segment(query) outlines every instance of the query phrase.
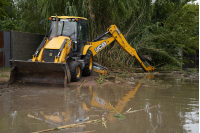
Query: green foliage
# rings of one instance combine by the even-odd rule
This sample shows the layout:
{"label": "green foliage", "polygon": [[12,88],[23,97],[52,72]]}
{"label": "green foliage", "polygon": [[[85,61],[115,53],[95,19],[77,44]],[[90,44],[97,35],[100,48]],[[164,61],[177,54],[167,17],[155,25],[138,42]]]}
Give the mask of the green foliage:
{"label": "green foliage", "polygon": [[19,22],[20,27],[19,30],[24,32],[39,33],[45,33],[45,26],[39,25],[40,21],[44,18],[41,15],[40,8],[43,8],[38,5],[39,1],[37,0],[16,0],[16,5],[18,9],[16,13],[18,17],[17,18],[17,19]]}
{"label": "green foliage", "polygon": [[13,30],[19,30],[19,28],[18,21],[16,20],[14,20],[10,18],[5,17],[4,20],[0,21],[0,30],[8,30],[6,31]]}
{"label": "green foliage", "polygon": [[4,8],[6,8],[4,7],[10,4],[10,2],[6,0],[1,0],[0,3],[0,19],[1,19],[8,16],[8,15],[5,10]]}
{"label": "green foliage", "polygon": [[105,82],[106,81],[105,78],[107,77],[101,74],[99,74],[99,77],[96,82],[99,84],[101,84]]}
{"label": "green foliage", "polygon": [[166,18],[170,16],[171,12],[173,12],[175,9],[175,3],[169,0],[163,0],[165,1],[161,0],[156,0],[155,4],[153,4],[153,11],[152,22],[154,23],[159,22],[163,22]]}
{"label": "green foliage", "polygon": [[[199,40],[198,42],[199,34],[198,30],[199,28],[199,15],[198,17],[199,11],[199,6],[192,4],[184,4],[187,2],[185,1],[178,6],[174,3],[168,0],[162,1],[162,5],[157,3],[157,6],[153,5],[153,16],[156,16],[158,10],[154,8],[158,8],[160,12],[157,18],[152,18],[153,23],[149,23],[147,26],[143,25],[143,27],[139,29],[136,33],[129,36],[131,38],[135,38],[129,42],[139,53],[147,55],[152,58],[151,63],[155,66],[162,64],[169,64],[173,65],[180,66],[183,61],[184,57],[181,57],[182,54],[195,52],[198,48]],[[121,55],[119,61],[122,61],[128,65],[126,62],[127,61],[131,62],[130,58],[126,58],[124,62],[124,57],[129,57],[125,54]],[[170,8],[172,10],[166,10]],[[169,8],[165,8],[165,6],[168,7]]]}
{"label": "green foliage", "polygon": [[[130,45],[140,53],[150,56],[152,59],[151,63],[154,65],[158,65],[162,63],[173,65],[180,66],[182,60],[179,54],[180,50],[187,54],[195,52],[198,48],[199,28],[199,5],[187,4],[188,0],[158,0],[153,4],[148,0],[99,0],[44,0],[1,0],[0,3],[0,25],[0,30],[15,30],[27,32],[45,34],[45,30],[47,23],[47,19],[51,16],[59,15],[78,16],[88,18],[89,40],[93,40],[97,36],[105,32],[108,27],[112,24],[116,24],[124,35]],[[98,54],[95,58],[96,61],[109,67],[114,67],[135,66],[134,58],[129,56],[124,50],[115,43],[112,43]],[[44,25],[39,25],[40,20],[45,19]],[[101,78],[99,81],[102,82]]]}
{"label": "green foliage", "polygon": [[4,78],[0,80],[4,80],[6,83],[9,79],[10,75],[9,70],[10,72],[10,68],[8,67],[0,69],[0,77],[2,77]]}
{"label": "green foliage", "polygon": [[18,21],[16,19],[16,10],[13,0],[1,0],[0,3],[0,21],[1,19],[0,24],[0,30],[19,30]]}
{"label": "green foliage", "polygon": [[[173,14],[169,17],[165,17],[165,21],[164,26],[160,23],[153,24],[150,28],[149,26],[147,31],[149,31],[146,36],[148,36],[146,38],[142,39],[141,48],[147,53],[151,54],[151,56],[154,60],[153,61],[158,63],[167,62],[168,64],[172,63],[173,64],[177,62],[179,65],[181,60],[180,54],[182,55],[183,53],[179,51],[182,51],[187,54],[190,53],[195,53],[196,49],[198,49],[199,39],[198,41],[199,35],[198,31],[199,27],[199,16],[198,18],[199,10],[199,6],[197,5],[191,4],[187,4],[177,12]],[[159,53],[156,51],[161,51],[164,53]],[[154,49],[153,53],[150,49]]]}
{"label": "green foliage", "polygon": [[170,17],[166,23],[166,27],[172,32],[174,32],[174,36],[176,43],[179,47],[183,48],[183,52],[187,54],[190,53],[195,53],[195,50],[198,49],[199,39],[199,5],[189,4],[187,5],[186,5],[178,12]]}

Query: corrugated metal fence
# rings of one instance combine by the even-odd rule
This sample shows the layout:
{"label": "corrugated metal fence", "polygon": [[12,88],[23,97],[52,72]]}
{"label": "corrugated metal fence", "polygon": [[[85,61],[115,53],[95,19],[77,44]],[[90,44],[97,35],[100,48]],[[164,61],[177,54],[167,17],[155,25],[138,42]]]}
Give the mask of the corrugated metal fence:
{"label": "corrugated metal fence", "polygon": [[9,31],[0,31],[0,68],[7,67],[9,67],[9,59],[11,58],[10,54],[11,55],[11,32]]}

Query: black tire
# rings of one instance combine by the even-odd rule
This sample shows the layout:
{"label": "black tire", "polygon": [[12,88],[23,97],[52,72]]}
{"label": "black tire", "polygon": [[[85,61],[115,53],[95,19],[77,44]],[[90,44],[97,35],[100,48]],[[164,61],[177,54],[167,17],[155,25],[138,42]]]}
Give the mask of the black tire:
{"label": "black tire", "polygon": [[82,75],[82,71],[81,64],[80,63],[76,61],[72,61],[69,66],[70,71],[71,75],[71,81],[75,82],[79,81]]}
{"label": "black tire", "polygon": [[86,54],[83,58],[83,59],[85,63],[85,67],[83,69],[83,73],[82,71],[83,76],[90,76],[92,74],[93,68],[93,55],[91,51],[89,49]]}

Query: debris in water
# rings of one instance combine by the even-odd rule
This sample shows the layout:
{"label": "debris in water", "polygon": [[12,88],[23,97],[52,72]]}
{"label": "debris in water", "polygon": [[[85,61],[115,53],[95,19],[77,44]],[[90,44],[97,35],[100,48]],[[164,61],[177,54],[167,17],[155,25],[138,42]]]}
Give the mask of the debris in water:
{"label": "debris in water", "polygon": [[131,109],[130,107],[130,109],[125,112],[129,112]]}
{"label": "debris in water", "polygon": [[23,97],[27,97],[27,95],[22,95],[24,96],[20,96]]}
{"label": "debris in water", "polygon": [[80,89],[82,86],[86,81],[85,79],[81,84],[78,89]]}
{"label": "debris in water", "polygon": [[84,121],[89,120],[89,117],[88,117],[84,119]]}
{"label": "debris in water", "polygon": [[96,131],[94,130],[92,131],[88,131],[78,132],[74,132],[77,133],[91,133]]}
{"label": "debris in water", "polygon": [[121,81],[115,81],[116,84],[121,83]]}
{"label": "debris in water", "polygon": [[151,107],[143,109],[130,111],[131,109],[131,108],[124,113],[123,114],[133,113],[136,112],[149,109],[154,108],[159,106],[159,104],[157,105],[155,105]]}
{"label": "debris in water", "polygon": [[102,117],[102,126],[106,126],[104,127],[107,128],[105,118],[103,114]]}
{"label": "debris in water", "polygon": [[115,112],[119,114],[119,115],[113,117],[119,118],[123,118],[126,119],[125,115],[122,114],[115,110],[115,109],[109,102],[109,104]]}
{"label": "debris in water", "polygon": [[88,117],[99,117],[99,115],[91,115]]}
{"label": "debris in water", "polygon": [[28,117],[36,119],[44,122],[58,126],[61,126],[50,122],[36,117],[32,115],[28,114]]}
{"label": "debris in water", "polygon": [[95,122],[99,121],[98,118],[97,120],[93,120],[80,123],[76,124],[73,124],[62,126],[55,128],[44,130],[36,132],[31,132],[34,133],[40,133],[52,131],[57,130],[62,130],[63,129],[76,127],[83,124],[95,123]]}
{"label": "debris in water", "polygon": [[77,119],[76,122],[84,121],[82,119]]}
{"label": "debris in water", "polygon": [[69,94],[76,91],[77,90],[81,91],[80,90],[80,89],[82,86],[86,81],[85,79],[78,88],[73,90],[68,93]]}
{"label": "debris in water", "polygon": [[89,117],[85,118],[84,120],[82,119],[77,119],[76,122],[86,121],[89,120]]}
{"label": "debris in water", "polygon": [[135,84],[135,82],[127,82],[127,84]]}

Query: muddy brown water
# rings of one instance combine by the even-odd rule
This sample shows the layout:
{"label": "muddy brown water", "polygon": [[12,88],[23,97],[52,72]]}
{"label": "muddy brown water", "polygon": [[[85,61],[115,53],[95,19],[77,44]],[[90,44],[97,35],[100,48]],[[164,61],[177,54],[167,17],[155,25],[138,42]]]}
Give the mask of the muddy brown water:
{"label": "muddy brown water", "polygon": [[[149,76],[139,75],[123,76],[112,79],[115,84],[100,85],[94,86],[84,86],[80,88],[78,85],[70,86],[67,88],[63,88],[60,86],[26,85],[27,86],[21,85],[19,90],[9,92],[0,97],[0,133],[26,133],[40,131],[66,125],[80,123],[84,121],[97,119],[102,120],[102,114],[106,121],[105,125],[100,122],[87,124],[78,127],[51,131],[57,133],[88,133],[92,132],[101,133],[177,133],[195,133],[199,132],[199,79],[191,76],[177,75],[162,73],[156,73]],[[126,118],[120,118],[114,117],[119,113],[124,114]],[[34,118],[28,117],[28,115],[34,116]]]}

